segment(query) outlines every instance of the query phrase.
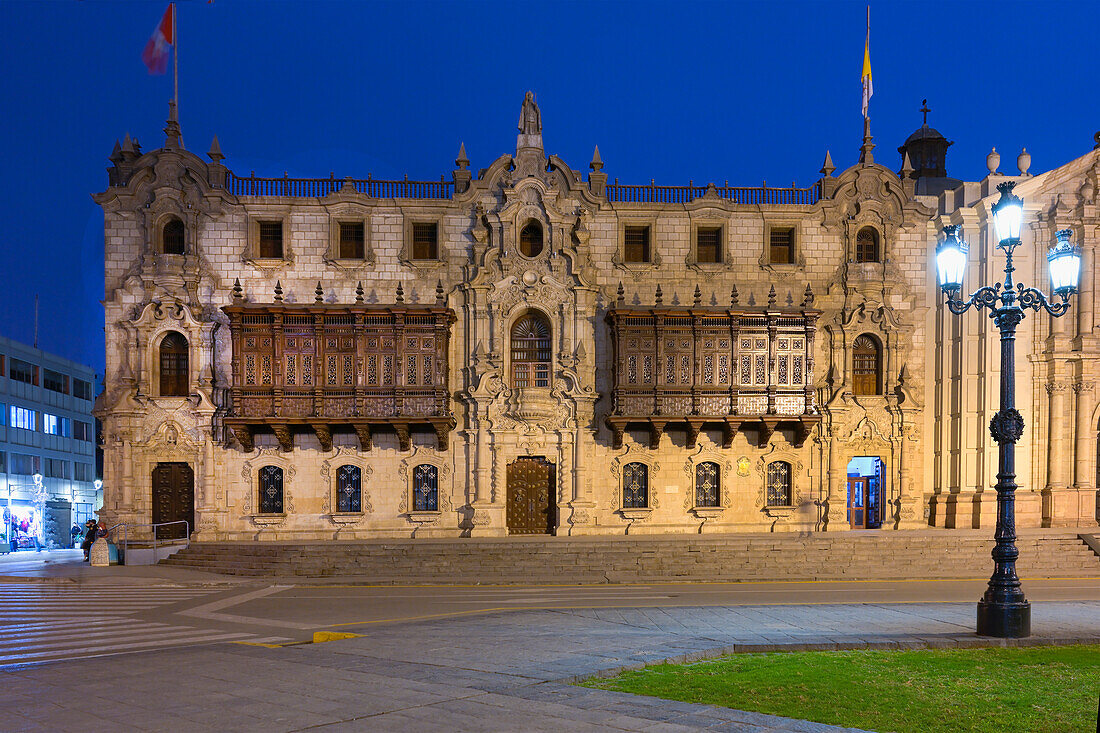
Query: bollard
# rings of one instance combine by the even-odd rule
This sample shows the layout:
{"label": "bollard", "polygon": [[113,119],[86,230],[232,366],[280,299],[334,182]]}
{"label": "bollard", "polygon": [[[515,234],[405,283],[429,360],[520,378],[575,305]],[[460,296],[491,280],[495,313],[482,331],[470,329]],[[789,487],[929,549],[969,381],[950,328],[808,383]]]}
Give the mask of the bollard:
{"label": "bollard", "polygon": [[90,565],[96,567],[105,567],[110,565],[110,560],[108,542],[106,538],[100,537],[94,541],[90,549]]}

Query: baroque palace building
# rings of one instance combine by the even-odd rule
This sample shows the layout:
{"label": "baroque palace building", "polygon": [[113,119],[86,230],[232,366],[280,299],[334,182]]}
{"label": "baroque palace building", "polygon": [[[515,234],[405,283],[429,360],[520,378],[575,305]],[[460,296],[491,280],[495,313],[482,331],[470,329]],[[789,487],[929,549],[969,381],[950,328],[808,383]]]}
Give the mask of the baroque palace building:
{"label": "baroque palace building", "polygon": [[183,148],[173,109],[162,148],[144,153],[130,137],[112,153],[108,190],[95,196],[105,213],[107,377],[95,410],[103,422],[105,519],[133,524],[187,520],[200,540],[804,531],[992,526],[996,451],[985,427],[996,408],[997,335],[988,319],[947,315],[936,285],[932,254],[942,225],[961,224],[972,249],[968,285],[991,281],[998,269],[988,220],[997,182],[1017,179],[1031,222],[1019,271],[1046,283],[1044,252],[1056,229],[1071,227],[1086,253],[1082,292],[1070,320],[1025,320],[1019,404],[1028,408],[1018,504],[1021,526],[1096,524],[1097,420],[1092,254],[1097,242],[1097,151],[1040,176],[1001,174],[991,154],[989,176],[974,184],[946,177],[947,140],[926,123],[902,145],[900,172],[875,162],[868,121],[857,163],[838,175],[828,153],[818,181],[809,188],[629,185],[609,182],[597,148],[586,176],[543,148],[541,112],[529,92],[521,108],[516,150],[475,173],[462,147],[449,181],[240,177],[226,167],[216,137],[207,162]]}

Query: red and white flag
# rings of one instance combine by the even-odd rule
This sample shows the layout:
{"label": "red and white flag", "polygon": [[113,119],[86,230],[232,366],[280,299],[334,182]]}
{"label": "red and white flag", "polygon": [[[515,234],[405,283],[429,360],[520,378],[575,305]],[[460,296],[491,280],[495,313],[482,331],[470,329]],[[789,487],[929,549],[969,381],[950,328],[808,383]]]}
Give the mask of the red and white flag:
{"label": "red and white flag", "polygon": [[142,60],[148,68],[150,74],[162,74],[166,73],[170,50],[174,43],[174,3],[170,3],[163,17],[147,43],[142,54]]}

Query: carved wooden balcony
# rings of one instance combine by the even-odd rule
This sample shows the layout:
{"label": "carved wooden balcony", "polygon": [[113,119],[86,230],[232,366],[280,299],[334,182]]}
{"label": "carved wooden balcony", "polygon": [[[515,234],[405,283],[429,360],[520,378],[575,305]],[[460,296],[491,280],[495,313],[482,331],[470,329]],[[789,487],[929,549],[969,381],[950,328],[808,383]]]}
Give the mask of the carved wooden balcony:
{"label": "carved wooden balcony", "polygon": [[233,346],[231,404],[224,422],[245,450],[251,450],[257,432],[273,432],[284,451],[292,450],[294,432],[312,431],[325,451],[332,449],[332,432],[355,432],[363,450],[370,450],[372,430],[394,430],[404,451],[411,447],[410,430],[421,426],[434,430],[440,449],[446,449],[450,430],[456,425],[450,407],[448,350],[453,311],[442,306],[393,305],[283,304],[236,304],[222,308],[229,318]]}
{"label": "carved wooden balcony", "polygon": [[614,448],[621,447],[623,433],[632,424],[649,428],[651,447],[656,449],[667,424],[686,427],[688,448],[694,448],[699,431],[707,424],[722,426],[724,447],[728,448],[739,429],[757,429],[765,445],[777,428],[792,428],[796,444],[801,445],[820,416],[813,399],[813,354],[818,310],[753,309],[657,306],[653,308],[625,307],[621,300],[606,316],[611,327],[614,356],[613,405],[605,421],[612,431]]}

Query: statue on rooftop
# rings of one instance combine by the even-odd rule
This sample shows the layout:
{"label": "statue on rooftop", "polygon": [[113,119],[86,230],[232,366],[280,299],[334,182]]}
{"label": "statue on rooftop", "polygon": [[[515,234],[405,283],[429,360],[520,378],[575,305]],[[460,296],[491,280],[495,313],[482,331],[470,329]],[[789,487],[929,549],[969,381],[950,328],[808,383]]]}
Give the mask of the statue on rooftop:
{"label": "statue on rooftop", "polygon": [[540,111],[535,101],[534,92],[528,91],[525,96],[518,125],[520,132],[524,134],[535,135],[541,134],[541,116]]}

